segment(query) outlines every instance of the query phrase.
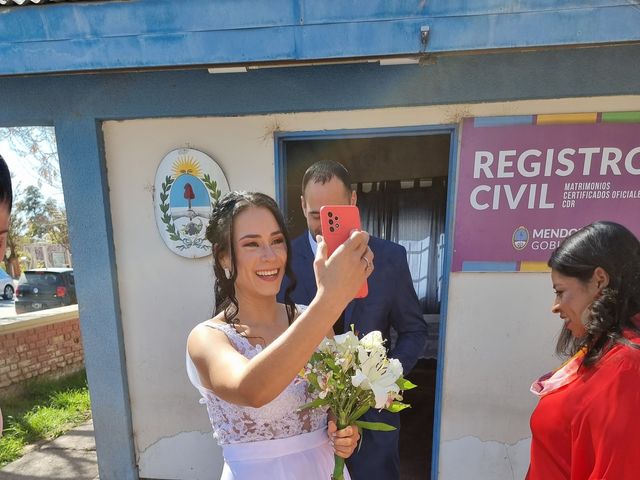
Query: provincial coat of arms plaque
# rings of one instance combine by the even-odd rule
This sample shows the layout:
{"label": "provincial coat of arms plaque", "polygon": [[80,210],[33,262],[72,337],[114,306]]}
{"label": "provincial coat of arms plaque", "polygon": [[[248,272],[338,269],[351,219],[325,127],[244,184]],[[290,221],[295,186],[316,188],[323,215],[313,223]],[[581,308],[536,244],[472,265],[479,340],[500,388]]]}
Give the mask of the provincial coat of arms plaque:
{"label": "provincial coat of arms plaque", "polygon": [[211,243],[206,239],[205,234],[213,206],[230,189],[227,180],[219,165],[210,157],[201,151],[189,148],[183,148],[170,151],[162,160],[157,169],[154,186],[154,207],[157,227],[164,242],[171,251],[183,257],[198,258],[210,255],[212,251]]}

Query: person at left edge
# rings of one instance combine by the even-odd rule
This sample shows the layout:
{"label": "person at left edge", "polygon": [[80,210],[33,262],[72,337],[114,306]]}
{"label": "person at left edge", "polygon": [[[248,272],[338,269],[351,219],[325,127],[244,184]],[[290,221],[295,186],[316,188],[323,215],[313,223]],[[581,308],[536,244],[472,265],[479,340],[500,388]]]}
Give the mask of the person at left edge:
{"label": "person at left edge", "polygon": [[[12,185],[10,173],[3,157],[0,154],[0,260],[4,260],[5,253],[9,228],[10,215],[12,207]],[[2,435],[3,421],[1,409],[0,412],[0,436]]]}

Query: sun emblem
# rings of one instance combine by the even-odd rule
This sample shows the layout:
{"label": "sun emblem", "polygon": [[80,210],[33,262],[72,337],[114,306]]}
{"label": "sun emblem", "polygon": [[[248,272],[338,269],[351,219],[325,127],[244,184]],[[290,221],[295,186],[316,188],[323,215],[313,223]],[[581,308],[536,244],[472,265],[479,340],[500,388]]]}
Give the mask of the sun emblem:
{"label": "sun emblem", "polygon": [[189,174],[197,177],[201,176],[201,171],[199,163],[193,158],[189,156],[183,155],[179,156],[172,166],[172,172],[174,177],[179,177],[180,175]]}

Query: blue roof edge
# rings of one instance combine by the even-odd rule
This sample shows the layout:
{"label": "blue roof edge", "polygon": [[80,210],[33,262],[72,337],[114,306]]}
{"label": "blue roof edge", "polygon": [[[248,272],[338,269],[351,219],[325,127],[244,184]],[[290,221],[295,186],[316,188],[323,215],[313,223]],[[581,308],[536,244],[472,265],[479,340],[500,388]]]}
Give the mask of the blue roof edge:
{"label": "blue roof edge", "polygon": [[[224,65],[257,65],[271,63],[335,61],[471,51],[626,43],[640,40],[637,19],[640,13],[636,4],[608,5],[603,1],[587,0],[582,7],[519,11],[464,14],[464,9],[429,15],[427,9],[411,11],[405,2],[387,0],[389,8],[385,11],[380,1],[355,2],[352,11],[343,7],[337,16],[310,2],[291,0],[274,0],[267,5],[253,0],[239,0],[222,4],[200,0],[182,2],[178,10],[174,1],[164,0],[133,0],[129,2],[103,2],[50,4],[29,8],[0,8],[0,75],[85,72],[110,70],[194,67]],[[427,43],[423,42],[422,30],[429,28]]]}

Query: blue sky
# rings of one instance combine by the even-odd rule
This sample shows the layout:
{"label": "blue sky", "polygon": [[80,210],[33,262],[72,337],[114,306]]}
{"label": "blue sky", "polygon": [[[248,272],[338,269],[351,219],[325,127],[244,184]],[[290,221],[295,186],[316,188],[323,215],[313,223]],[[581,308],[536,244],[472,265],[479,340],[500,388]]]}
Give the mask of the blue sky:
{"label": "blue sky", "polygon": [[[19,183],[23,189],[30,185],[38,186],[38,175],[35,168],[36,164],[35,160],[21,157],[10,148],[7,142],[0,141],[0,153],[6,161],[10,171],[12,173],[14,186]],[[64,200],[62,190],[54,188],[42,182],[41,191],[45,199],[51,197],[55,199],[60,206],[64,205]],[[14,197],[14,202],[17,200]]]}
{"label": "blue sky", "polygon": [[195,197],[192,201],[192,207],[210,207],[210,202],[209,193],[206,187],[201,180],[191,175],[181,175],[176,180],[171,189],[170,204],[172,208],[185,208],[188,206],[188,202],[184,197],[184,187],[186,183],[189,183],[192,187]]}

